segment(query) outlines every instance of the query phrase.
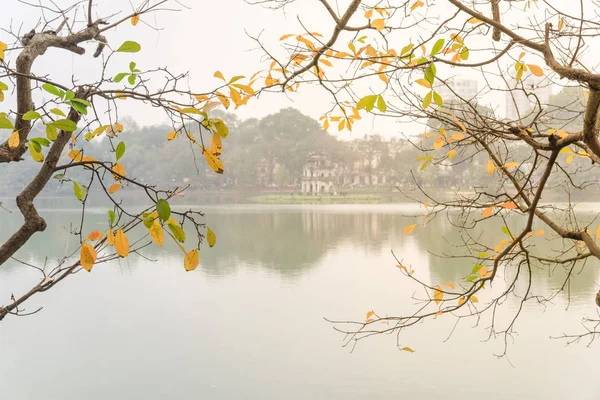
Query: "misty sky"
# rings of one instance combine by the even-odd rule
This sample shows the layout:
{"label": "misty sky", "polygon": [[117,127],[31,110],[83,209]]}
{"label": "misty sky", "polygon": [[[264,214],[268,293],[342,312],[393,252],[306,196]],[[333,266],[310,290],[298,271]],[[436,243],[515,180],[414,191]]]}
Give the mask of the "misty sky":
{"label": "misty sky", "polygon": [[[117,54],[110,64],[109,75],[127,70],[128,61],[136,61],[141,70],[167,66],[173,73],[190,72],[189,85],[195,92],[210,91],[221,82],[212,76],[216,70],[222,71],[226,78],[242,74],[249,76],[259,70],[269,68],[262,58],[263,53],[248,35],[259,36],[268,50],[281,55],[280,36],[287,33],[300,33],[304,31],[298,20],[299,15],[308,30],[321,32],[327,37],[331,32],[333,25],[327,12],[317,0],[300,0],[283,10],[270,10],[258,5],[251,5],[242,0],[187,0],[182,3],[189,8],[170,2],[170,6],[181,11],[163,11],[142,17],[142,22],[135,27],[127,22],[107,35],[108,42],[116,48],[125,40],[134,40],[142,43],[142,52],[135,54]],[[292,95],[267,93],[235,112],[240,118],[263,117],[285,107],[291,106],[316,119],[331,108],[331,100],[321,88],[301,85],[300,92]],[[90,56],[96,44],[90,44],[88,52],[84,57],[53,49],[38,60],[33,71],[40,75],[48,74],[53,79],[68,85],[75,75],[81,83],[95,80],[99,73],[98,62]],[[353,133],[339,132],[334,128],[329,131],[342,139],[361,138],[363,134],[380,133],[387,137],[396,136],[401,132],[422,133],[422,128],[415,124],[400,124],[393,119],[365,117],[354,128]],[[0,27],[28,32],[39,20],[40,10],[14,0],[2,0],[4,11],[0,15]],[[167,120],[159,111],[129,101],[120,103],[122,115],[132,115],[140,125],[156,124]],[[101,18],[119,10],[129,14],[140,1],[103,0],[95,2],[94,15]],[[0,32],[0,40],[13,44],[14,38],[5,32]],[[74,0],[54,0],[56,5],[64,6],[72,4]],[[347,0],[331,1],[344,11]],[[350,40],[352,36],[340,38],[340,44]],[[41,0],[43,5],[52,5],[51,1]],[[364,18],[361,11],[355,18]],[[117,20],[121,15],[115,15],[111,21]],[[449,74],[462,73],[454,70]],[[5,104],[12,105],[9,99]]]}

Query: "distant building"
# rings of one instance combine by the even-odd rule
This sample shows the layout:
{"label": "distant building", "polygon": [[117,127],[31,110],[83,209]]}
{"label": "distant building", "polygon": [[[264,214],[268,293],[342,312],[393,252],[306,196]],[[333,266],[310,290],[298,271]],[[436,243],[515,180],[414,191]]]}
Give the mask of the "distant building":
{"label": "distant building", "polygon": [[517,119],[532,109],[535,101],[534,96],[528,97],[527,94],[534,94],[542,104],[547,103],[552,93],[552,87],[550,81],[542,77],[538,77],[534,75],[529,75],[523,82],[524,91],[514,78],[509,81],[509,87],[514,90],[506,91],[506,117],[510,119]]}
{"label": "distant building", "polygon": [[456,100],[460,97],[465,100],[471,100],[477,96],[479,92],[477,80],[460,77],[454,77],[447,80],[445,84],[439,82],[434,85],[434,90],[439,93],[445,103],[446,102]]}
{"label": "distant building", "polygon": [[325,157],[325,155],[317,153],[310,156],[309,161],[304,165],[301,187],[302,185],[302,194],[314,195],[325,194],[336,194],[335,185],[334,183],[337,177],[337,165]]}

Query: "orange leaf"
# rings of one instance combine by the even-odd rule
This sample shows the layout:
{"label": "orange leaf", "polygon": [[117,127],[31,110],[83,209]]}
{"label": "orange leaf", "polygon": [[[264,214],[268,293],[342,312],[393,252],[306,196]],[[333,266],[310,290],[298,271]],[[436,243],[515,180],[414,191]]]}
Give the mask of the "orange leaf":
{"label": "orange leaf", "polygon": [[108,189],[108,193],[111,194],[112,194],[119,190],[122,186],[121,184],[115,183],[116,184],[112,184]]}
{"label": "orange leaf", "polygon": [[113,232],[110,228],[107,234],[107,243],[112,246],[114,246],[115,241],[115,237]]}
{"label": "orange leaf", "polygon": [[95,231],[89,232],[91,233],[87,236],[85,240],[95,241],[101,239],[103,235],[101,231],[97,230],[93,230]]}
{"label": "orange leaf", "polygon": [[440,285],[445,285],[453,289],[455,288],[455,285],[453,283],[449,282],[444,282]]}
{"label": "orange leaf", "polygon": [[405,234],[409,234],[415,229],[416,225],[417,224],[412,224],[414,225],[411,225],[405,228],[404,233]]}
{"label": "orange leaf", "polygon": [[541,229],[536,231],[535,230],[534,235],[535,235],[539,236],[544,235],[545,231]]}
{"label": "orange leaf", "polygon": [[492,174],[494,173],[495,167],[495,166],[492,160],[489,160],[487,167],[487,173],[491,175]]}
{"label": "orange leaf", "polygon": [[216,71],[213,76],[217,78],[221,79],[225,81],[225,79],[223,75],[220,71]]}
{"label": "orange leaf", "polygon": [[384,19],[376,19],[372,21],[371,22],[371,26],[379,31],[381,31],[383,30],[385,26],[385,22]]}
{"label": "orange leaf", "polygon": [[484,218],[488,218],[493,212],[495,208],[494,206],[490,206],[492,207],[485,208],[482,212]]}
{"label": "orange leaf", "polygon": [[441,287],[438,285],[435,290],[434,293],[434,300],[436,304],[439,304],[443,299],[444,294],[443,293]]}
{"label": "orange leaf", "polygon": [[518,162],[511,162],[504,164],[503,168],[507,169],[513,167],[518,166],[521,164]]}
{"label": "orange leaf", "polygon": [[406,267],[402,265],[397,265],[397,268],[402,269],[406,272],[408,273],[409,272],[407,268],[408,267]]}
{"label": "orange leaf", "polygon": [[471,294],[470,299],[473,303],[477,303],[478,302],[478,298],[474,295],[472,295]]}
{"label": "orange leaf", "polygon": [[366,319],[368,319],[372,316],[374,315],[374,311],[368,311],[366,315]]}
{"label": "orange leaf", "polygon": [[501,203],[501,207],[505,208],[506,209],[512,210],[517,208],[517,205],[513,202],[506,202],[502,204]]}
{"label": "orange leaf", "polygon": [[599,240],[600,238],[600,224],[597,228],[596,232],[596,236]]}
{"label": "orange leaf", "polygon": [[413,348],[408,347],[404,347],[400,350],[412,353],[416,352],[412,349]]}
{"label": "orange leaf", "polygon": [[465,300],[465,297],[463,296],[461,296],[458,301],[458,306],[462,306],[460,305],[464,304]]}
{"label": "orange leaf", "polygon": [[83,156],[80,150],[73,150],[68,153],[68,157],[72,159],[75,162],[81,162],[83,157]]}
{"label": "orange leaf", "polygon": [[195,269],[199,263],[199,254],[198,249],[194,249],[186,254],[184,258],[184,267],[186,271],[191,271]]}
{"label": "orange leaf", "polygon": [[544,75],[542,68],[536,65],[531,64],[527,64],[527,67],[528,65],[530,71],[536,76],[540,77]]}
{"label": "orange leaf", "polygon": [[139,15],[137,14],[135,14],[131,19],[131,24],[134,26],[136,26],[138,23],[140,19]]}
{"label": "orange leaf", "polygon": [[434,143],[434,150],[437,150],[444,146],[445,142],[441,137],[438,137]]}
{"label": "orange leaf", "polygon": [[113,176],[115,180],[119,180],[122,178],[119,176],[125,176],[125,170],[123,165],[119,163],[115,163],[112,169],[113,173]]}
{"label": "orange leaf", "polygon": [[168,134],[167,139],[169,141],[173,140],[177,137],[177,133],[176,131],[172,131]]}
{"label": "orange leaf", "polygon": [[424,6],[424,5],[423,1],[419,0],[418,0],[411,6],[410,10],[411,12],[415,10],[415,9],[419,7]]}
{"label": "orange leaf", "polygon": [[368,19],[370,19],[372,17],[373,11],[374,10],[370,9],[363,15]]}

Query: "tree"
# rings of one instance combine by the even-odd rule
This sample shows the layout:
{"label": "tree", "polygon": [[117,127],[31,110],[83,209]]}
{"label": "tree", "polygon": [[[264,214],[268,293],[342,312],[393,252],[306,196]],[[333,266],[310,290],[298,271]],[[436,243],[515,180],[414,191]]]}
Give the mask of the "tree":
{"label": "tree", "polygon": [[[205,238],[211,248],[216,242],[216,234],[202,223],[202,214],[196,210],[180,211],[171,210],[170,201],[177,196],[183,196],[186,187],[162,188],[153,185],[151,174],[138,177],[130,174],[127,147],[119,135],[128,129],[125,121],[119,119],[120,102],[126,100],[143,103],[163,111],[171,122],[171,133],[165,130],[161,140],[187,143],[174,157],[174,164],[180,161],[186,148],[190,160],[202,155],[211,171],[222,174],[224,166],[219,156],[229,129],[223,120],[212,115],[211,109],[221,105],[225,108],[244,106],[254,93],[252,80],[239,76],[226,80],[219,71],[214,76],[224,82],[215,90],[203,92],[186,87],[187,75],[172,72],[162,67],[146,70],[127,59],[127,55],[141,51],[140,43],[117,37],[116,28],[124,24],[136,25],[141,21],[152,28],[151,13],[173,11],[166,0],[139,0],[135,10],[129,14],[102,9],[99,1],[75,1],[65,9],[55,5],[30,5],[41,16],[38,26],[25,35],[7,31],[16,39],[9,45],[0,41],[0,102],[10,97],[17,109],[0,113],[0,132],[8,132],[0,145],[0,168],[5,171],[9,162],[24,166],[13,170],[14,179],[10,184],[20,191],[15,200],[24,220],[0,247],[0,265],[14,257],[16,252],[37,233],[46,229],[46,222],[35,207],[34,200],[53,179],[70,188],[82,206],[81,224],[70,231],[78,245],[76,250],[43,266],[31,266],[40,271],[40,280],[27,292],[13,295],[7,304],[0,303],[0,321],[9,314],[26,315],[22,304],[33,295],[50,289],[67,277],[84,269],[90,272],[94,265],[137,253],[151,242],[161,247],[165,239],[174,240],[181,250],[185,271],[194,270],[199,262],[199,247]],[[49,78],[48,71],[37,74],[39,57],[45,55],[45,66],[63,63],[68,52],[86,58],[86,44],[96,45],[94,56],[98,69],[97,80],[86,82],[75,76],[72,82],[58,82]],[[90,199],[104,195],[113,205],[107,212],[106,225],[90,227],[86,220],[86,205]],[[151,154],[152,143],[145,142],[138,149]],[[110,151],[101,150],[98,142],[109,145]],[[111,68],[119,68],[121,72],[109,77]],[[21,176],[28,177],[21,187]],[[3,224],[3,231],[14,228]],[[137,196],[126,196],[129,191]]]}
{"label": "tree", "polygon": [[[415,183],[424,170],[440,178],[448,165],[469,164],[489,177],[486,185],[458,192],[453,200],[434,198],[423,186],[425,214],[404,230],[408,236],[427,229],[426,222],[444,215],[461,228],[459,237],[445,238],[454,244],[452,253],[443,257],[464,257],[465,273],[459,282],[432,282],[421,280],[408,260],[396,259],[400,273],[420,285],[419,304],[412,314],[394,316],[368,311],[366,319],[334,326],[348,335],[348,344],[381,333],[397,333],[399,346],[405,350],[399,333],[420,322],[449,315],[460,321],[487,319],[490,337],[510,338],[522,307],[529,301],[546,303],[554,294],[536,293],[531,281],[531,270],[542,267],[552,274],[560,270],[565,274],[559,292],[567,288],[572,275],[583,268],[594,268],[586,262],[600,258],[600,229],[593,215],[583,216],[575,211],[572,196],[589,194],[592,189],[588,168],[597,176],[600,159],[600,74],[594,73],[594,48],[600,38],[599,20],[589,14],[596,2],[566,3],[561,2],[444,0],[374,1],[348,0],[337,8],[329,0],[317,0],[314,7],[297,8],[303,31],[281,33],[282,49],[272,49],[256,38],[271,63],[265,89],[294,91],[301,85],[319,85],[331,99],[331,108],[320,118],[325,129],[350,130],[366,112],[382,118],[412,121],[415,129],[427,129],[417,123],[435,120],[435,131],[408,138],[422,152],[416,160]],[[593,318],[582,321],[586,329],[582,334],[566,335],[567,341],[598,337],[600,321]],[[510,297],[521,304],[506,324],[496,320],[496,310]],[[317,6],[331,18],[328,26],[312,26],[305,13],[314,13]],[[294,0],[264,0],[259,3],[275,8],[296,7]],[[502,228],[492,237],[483,234],[490,220],[503,220]],[[551,253],[539,253],[534,244],[541,239],[555,243]],[[550,82],[560,82],[565,88],[561,96],[550,99]],[[475,83],[459,86],[456,75]],[[548,204],[542,202],[551,195],[559,201]],[[285,57],[274,57],[283,51],[287,52]]]}

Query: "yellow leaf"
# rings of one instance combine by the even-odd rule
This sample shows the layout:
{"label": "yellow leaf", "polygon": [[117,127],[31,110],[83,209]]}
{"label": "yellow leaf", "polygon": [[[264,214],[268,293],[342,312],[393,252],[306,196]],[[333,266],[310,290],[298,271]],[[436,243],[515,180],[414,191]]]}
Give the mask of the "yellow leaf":
{"label": "yellow leaf", "polygon": [[80,254],[80,264],[86,271],[90,272],[97,258],[96,250],[88,243],[83,243],[81,247]]}
{"label": "yellow leaf", "polygon": [[112,246],[114,245],[115,241],[115,236],[112,230],[113,229],[109,229],[108,233],[107,234],[107,243]]}
{"label": "yellow leaf", "polygon": [[444,285],[449,287],[453,289],[455,288],[455,285],[453,283],[449,282],[444,282],[440,285]]}
{"label": "yellow leaf", "polygon": [[416,225],[417,224],[412,224],[414,225],[411,225],[405,228],[404,233],[405,234],[409,234],[415,229]]}
{"label": "yellow leaf", "polygon": [[458,306],[460,307],[463,303],[464,305],[465,299],[465,297],[463,296],[461,296],[458,301]]}
{"label": "yellow leaf", "polygon": [[149,233],[153,241],[160,246],[162,246],[164,242],[164,232],[162,227],[156,218],[152,224],[149,229],[148,227]]}
{"label": "yellow leaf", "polygon": [[379,73],[378,76],[383,82],[387,84],[389,81],[388,76],[383,73]]}
{"label": "yellow leaf", "polygon": [[521,60],[526,54],[525,52],[521,52],[518,59]]}
{"label": "yellow leaf", "polygon": [[230,105],[230,100],[223,94],[219,92],[216,92],[216,94],[219,100],[223,105],[225,109],[228,109]]}
{"label": "yellow leaf", "polygon": [[536,231],[535,230],[534,235],[535,235],[539,236],[544,235],[545,231],[541,229]]}
{"label": "yellow leaf", "polygon": [[450,150],[447,154],[447,156],[449,159],[453,159],[455,157],[457,150],[455,149]]}
{"label": "yellow leaf", "polygon": [[470,19],[467,22],[471,24],[475,24],[483,22],[482,21],[474,17]]}
{"label": "yellow leaf", "polygon": [[177,133],[176,131],[172,131],[168,134],[167,139],[169,141],[173,140],[177,137]]}
{"label": "yellow leaf", "polygon": [[477,303],[478,302],[478,298],[474,295],[472,295],[471,294],[470,299],[473,303]]}
{"label": "yellow leaf", "polygon": [[114,131],[119,133],[123,132],[124,128],[122,124],[118,122],[116,122],[113,127],[113,129]]}
{"label": "yellow leaf", "polygon": [[13,149],[19,146],[20,140],[18,131],[14,131],[10,136],[8,140],[8,144],[9,148]]}
{"label": "yellow leaf", "polygon": [[33,159],[37,162],[42,162],[44,159],[44,157],[42,153],[37,151],[33,146],[29,146],[29,151]]}
{"label": "yellow leaf", "polygon": [[128,240],[125,234],[119,226],[115,235],[114,240],[114,245],[116,253],[121,257],[125,257],[128,255],[129,251],[129,245]]}
{"label": "yellow leaf", "polygon": [[536,76],[540,77],[544,75],[542,68],[536,65],[531,64],[527,64],[527,67],[528,65],[530,71]]}
{"label": "yellow leaf", "polygon": [[418,84],[427,88],[431,88],[431,84],[428,80],[424,79],[419,79],[415,80],[415,83],[419,83]]}
{"label": "yellow leaf", "polygon": [[214,77],[221,79],[225,81],[225,79],[223,75],[220,71],[216,71],[214,74]]}
{"label": "yellow leaf", "polygon": [[115,183],[116,184],[112,184],[108,189],[108,193],[111,194],[112,194],[119,190],[122,186],[121,184]]}
{"label": "yellow leaf", "polygon": [[561,130],[557,130],[556,133],[562,138],[564,138],[568,136],[568,133],[565,132]]}
{"label": "yellow leaf", "polygon": [[139,15],[137,14],[135,14],[131,19],[131,24],[134,26],[136,26],[138,23],[140,19]]}
{"label": "yellow leaf", "polygon": [[8,47],[4,42],[0,41],[0,60],[4,60],[5,57],[4,52]]}
{"label": "yellow leaf", "polygon": [[438,137],[434,143],[434,150],[437,150],[444,146],[445,142],[441,137]]}
{"label": "yellow leaf", "polygon": [[369,9],[369,10],[365,12],[364,16],[368,19],[370,19],[371,18],[373,14],[373,10],[371,9]]}
{"label": "yellow leaf", "polygon": [[211,145],[211,151],[216,155],[220,155],[222,152],[222,141],[221,137],[218,133],[214,132],[212,136]]}
{"label": "yellow leaf", "polygon": [[487,268],[484,266],[482,266],[479,270],[478,272],[481,277],[485,277],[487,274]]}
{"label": "yellow leaf", "polygon": [[596,236],[599,240],[600,238],[600,224],[597,228],[596,232]]}
{"label": "yellow leaf", "polygon": [[242,100],[241,96],[239,92],[232,88],[230,88],[230,95],[231,99],[236,106],[237,106],[241,105],[242,101]]}
{"label": "yellow leaf", "polygon": [[558,28],[560,32],[563,28],[564,30],[565,23],[563,18],[561,18],[559,19]]}
{"label": "yellow leaf", "polygon": [[505,208],[506,209],[512,210],[517,208],[517,205],[513,202],[506,202],[502,204],[501,203],[501,207]]}
{"label": "yellow leaf", "polygon": [[502,167],[506,169],[513,167],[518,166],[521,164],[518,162],[508,162],[510,163],[507,163]]}
{"label": "yellow leaf", "polygon": [[379,18],[381,19],[376,19],[372,21],[371,22],[371,26],[379,31],[381,31],[383,30],[385,26],[385,22],[384,19],[383,19]]}
{"label": "yellow leaf", "polygon": [[444,294],[442,291],[441,287],[438,285],[435,290],[434,293],[433,297],[436,304],[439,304],[443,299]]}
{"label": "yellow leaf", "polygon": [[406,351],[412,353],[416,352],[411,348],[409,347],[404,347],[403,346],[402,351]]}
{"label": "yellow leaf", "polygon": [[282,41],[290,37],[294,36],[294,34],[286,34],[282,36],[281,36],[279,40]]}
{"label": "yellow leaf", "polygon": [[487,173],[491,175],[492,174],[494,173],[495,167],[495,166],[492,160],[489,160],[487,167]]}
{"label": "yellow leaf", "polygon": [[103,235],[101,231],[97,230],[93,230],[95,231],[89,232],[91,233],[87,236],[85,240],[95,241],[101,239]]}
{"label": "yellow leaf", "polygon": [[465,136],[464,135],[459,133],[460,134],[455,134],[451,135],[451,138],[454,140],[460,140],[464,139]]}
{"label": "yellow leaf", "polygon": [[195,269],[199,263],[199,254],[198,249],[194,249],[186,254],[184,258],[184,267],[186,271],[191,271]]}
{"label": "yellow leaf", "polygon": [[494,206],[490,206],[492,207],[485,208],[482,212],[484,218],[488,218],[493,212],[495,207]]}
{"label": "yellow leaf", "polygon": [[569,155],[566,159],[566,163],[567,165],[571,163],[572,162],[574,158],[574,154],[573,153]]}
{"label": "yellow leaf", "polygon": [[69,152],[68,157],[72,159],[75,162],[81,162],[83,157],[81,151],[79,150],[73,150]]}
{"label": "yellow leaf", "polygon": [[415,10],[415,9],[419,7],[424,6],[424,5],[423,1],[419,0],[418,0],[411,6],[410,10],[411,12]]}
{"label": "yellow leaf", "polygon": [[212,247],[215,245],[216,241],[216,236],[214,232],[209,228],[207,226],[207,231],[206,238],[207,236],[207,241],[210,247]]}
{"label": "yellow leaf", "polygon": [[203,149],[203,154],[210,168],[215,172],[221,174],[224,172],[223,165],[216,155],[209,150],[205,148],[201,148]]}
{"label": "yellow leaf", "polygon": [[112,169],[113,173],[113,176],[115,180],[119,180],[122,178],[119,176],[125,176],[125,170],[123,165],[119,163],[115,163]]}

